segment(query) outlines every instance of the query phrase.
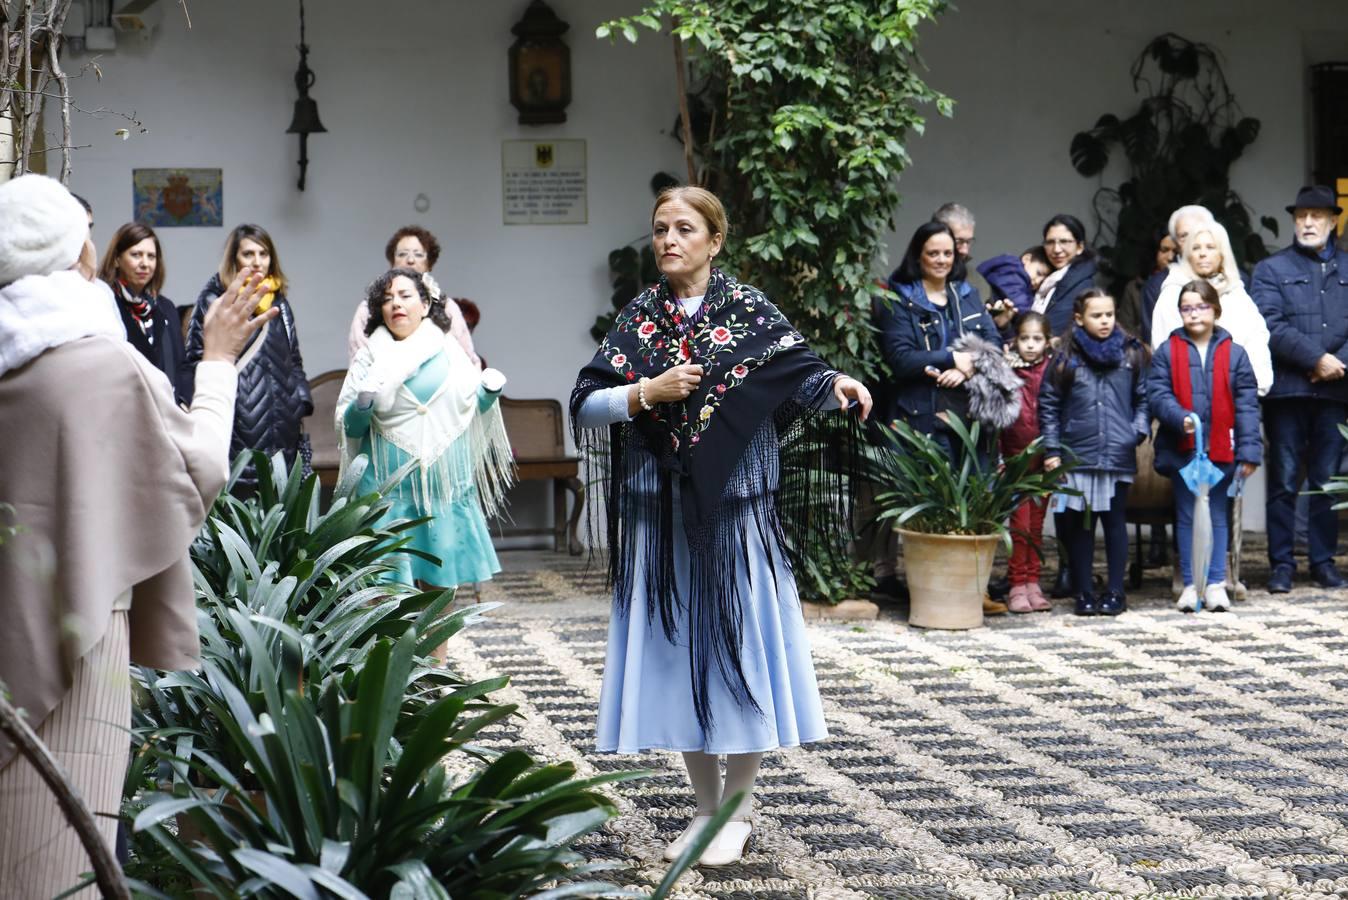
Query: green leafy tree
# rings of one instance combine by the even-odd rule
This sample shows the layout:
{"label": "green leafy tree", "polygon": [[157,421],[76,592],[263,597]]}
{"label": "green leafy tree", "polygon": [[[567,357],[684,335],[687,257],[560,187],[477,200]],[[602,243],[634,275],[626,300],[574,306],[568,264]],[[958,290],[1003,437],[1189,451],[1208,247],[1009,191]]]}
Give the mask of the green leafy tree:
{"label": "green leafy tree", "polygon": [[952,114],[953,101],[925,84],[917,51],[917,29],[947,8],[944,0],[799,0],[787,3],[764,0],[652,0],[639,14],[605,23],[596,30],[599,38],[621,35],[635,43],[641,28],[672,33],[681,77],[684,44],[697,88],[682,99],[681,132],[689,146],[690,179],[715,190],[727,206],[731,227],[728,265],[739,277],[760,287],[783,309],[819,353],[844,370],[871,377],[882,371],[878,351],[869,335],[874,273],[885,263],[884,238],[900,200],[896,178],[911,163],[905,142],[924,129],[923,107],[934,105],[943,116]]}

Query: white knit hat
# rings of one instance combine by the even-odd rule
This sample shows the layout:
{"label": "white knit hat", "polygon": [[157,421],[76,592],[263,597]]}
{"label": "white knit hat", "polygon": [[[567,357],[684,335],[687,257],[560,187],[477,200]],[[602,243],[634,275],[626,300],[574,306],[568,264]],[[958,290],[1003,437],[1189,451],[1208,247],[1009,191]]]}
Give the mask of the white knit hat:
{"label": "white knit hat", "polygon": [[0,184],[0,287],[29,275],[45,275],[71,268],[78,260],[89,232],[87,214],[81,205],[59,181],[42,175],[26,174]]}

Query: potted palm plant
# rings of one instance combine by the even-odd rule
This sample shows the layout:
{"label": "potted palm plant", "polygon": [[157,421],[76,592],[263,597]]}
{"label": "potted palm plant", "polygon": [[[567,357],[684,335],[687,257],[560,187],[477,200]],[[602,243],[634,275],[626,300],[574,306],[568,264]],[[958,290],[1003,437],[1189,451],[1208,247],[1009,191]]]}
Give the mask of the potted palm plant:
{"label": "potted palm plant", "polygon": [[947,424],[955,440],[954,460],[940,442],[900,421],[882,429],[884,444],[872,448],[865,461],[866,475],[876,486],[877,519],[892,522],[901,537],[905,570],[911,598],[909,624],[922,628],[970,629],[983,625],[982,601],[998,543],[1010,548],[1012,535],[1007,523],[1016,506],[1024,499],[1043,497],[1062,489],[1059,484],[1063,469],[1048,474],[1041,469],[1043,450],[1038,438],[1023,451],[1000,462],[978,451],[987,436],[977,421],[970,426],[951,413]]}

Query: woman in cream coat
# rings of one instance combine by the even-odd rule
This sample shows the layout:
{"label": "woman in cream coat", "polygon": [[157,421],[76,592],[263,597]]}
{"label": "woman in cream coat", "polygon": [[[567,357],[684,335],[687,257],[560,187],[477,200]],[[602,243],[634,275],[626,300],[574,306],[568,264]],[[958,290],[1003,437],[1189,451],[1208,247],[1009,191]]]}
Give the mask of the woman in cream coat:
{"label": "woman in cream coat", "polygon": [[1273,382],[1273,370],[1269,347],[1270,334],[1262,316],[1243,283],[1226,229],[1220,223],[1212,222],[1198,228],[1186,236],[1180,250],[1180,261],[1172,267],[1163,285],[1152,314],[1151,347],[1155,349],[1168,340],[1171,333],[1183,324],[1178,305],[1182,286],[1195,279],[1205,280],[1216,289],[1221,301],[1221,326],[1231,333],[1233,341],[1245,349],[1254,370],[1260,398],[1267,393]]}
{"label": "woman in cream coat", "polygon": [[[200,651],[187,550],[228,475],[228,449],[236,387],[235,359],[246,338],[275,313],[252,317],[258,278],[242,273],[209,311],[192,409],[179,408],[168,379],[126,340],[124,328],[108,286],[91,278],[93,253],[85,211],[60,183],[36,174],[0,184],[0,430],[0,503],[7,504],[1,524],[18,529],[0,548],[0,676],[12,701],[63,766],[96,818],[105,841],[113,843],[129,749],[130,697],[129,662],[172,670],[195,667]],[[0,898],[49,897],[72,887],[91,866],[88,856],[35,770],[0,740]]]}

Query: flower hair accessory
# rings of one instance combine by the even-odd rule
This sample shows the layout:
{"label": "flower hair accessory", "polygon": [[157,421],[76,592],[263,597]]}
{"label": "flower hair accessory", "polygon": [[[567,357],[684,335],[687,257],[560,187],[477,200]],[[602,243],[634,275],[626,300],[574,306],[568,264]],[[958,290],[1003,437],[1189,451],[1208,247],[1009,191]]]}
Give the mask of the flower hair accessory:
{"label": "flower hair accessory", "polygon": [[437,301],[441,299],[442,295],[441,289],[431,273],[427,272],[422,274],[421,278],[423,283],[426,287],[430,296],[433,301]]}

